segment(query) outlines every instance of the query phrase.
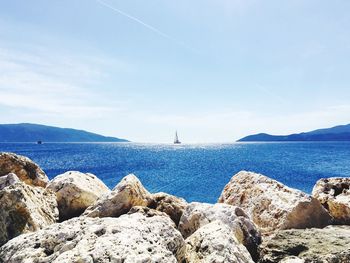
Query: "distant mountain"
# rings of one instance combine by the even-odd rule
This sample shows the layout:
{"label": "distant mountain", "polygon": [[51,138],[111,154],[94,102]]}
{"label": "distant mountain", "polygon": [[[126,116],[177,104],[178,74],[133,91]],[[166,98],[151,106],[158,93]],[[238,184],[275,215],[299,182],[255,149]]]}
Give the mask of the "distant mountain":
{"label": "distant mountain", "polygon": [[336,126],[335,127],[323,129],[319,129],[314,131],[296,134],[286,135],[271,135],[264,133],[253,135],[247,136],[237,141],[242,142],[265,141],[350,141],[350,124],[346,125]]}
{"label": "distant mountain", "polygon": [[24,123],[19,124],[0,124],[0,142],[36,142],[40,140],[44,142],[127,142],[127,140],[112,137],[108,137],[85,131],[67,128],[61,128],[49,126],[34,124]]}

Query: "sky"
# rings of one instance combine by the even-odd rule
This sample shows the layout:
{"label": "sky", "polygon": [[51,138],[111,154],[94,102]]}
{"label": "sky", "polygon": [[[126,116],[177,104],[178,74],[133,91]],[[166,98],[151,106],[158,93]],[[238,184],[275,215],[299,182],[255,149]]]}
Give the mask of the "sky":
{"label": "sky", "polygon": [[49,0],[0,0],[0,123],[38,123],[48,125],[81,129],[138,142],[172,142],[176,129],[181,141],[189,143],[232,142],[246,135],[263,132],[275,134],[286,134],[350,123],[350,0],[285,0],[175,0]]}

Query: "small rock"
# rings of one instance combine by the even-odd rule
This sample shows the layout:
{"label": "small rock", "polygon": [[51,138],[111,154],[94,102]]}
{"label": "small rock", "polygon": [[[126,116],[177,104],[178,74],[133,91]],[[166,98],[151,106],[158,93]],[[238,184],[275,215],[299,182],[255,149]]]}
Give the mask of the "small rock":
{"label": "small rock", "polygon": [[152,198],[154,203],[149,206],[159,211],[164,212],[174,221],[176,225],[178,225],[181,217],[185,209],[188,204],[187,203],[184,199],[171,195],[164,193],[160,192],[162,193],[157,193],[152,195]]}
{"label": "small rock", "polygon": [[316,184],[313,189],[312,194],[314,198],[318,199],[321,203],[329,212],[334,219],[335,224],[350,224],[350,178],[339,178],[334,178],[320,179]]}
{"label": "small rock", "polygon": [[108,188],[103,182],[94,175],[89,173],[83,173],[75,171],[70,171],[63,174],[56,176],[46,187],[56,193],[60,218],[60,221],[66,220],[76,216],[80,215],[84,212],[86,208],[95,203],[98,198],[105,194],[109,193],[110,190]]}
{"label": "small rock", "polygon": [[343,263],[350,262],[350,226],[329,226],[323,229],[314,228],[310,229],[295,229],[278,231],[275,236],[263,243],[261,247],[261,263],[266,263],[289,262],[287,263],[312,262]]}
{"label": "small rock", "polygon": [[38,165],[28,158],[23,156],[12,153],[0,152],[0,177],[12,173],[16,174],[20,180],[30,185],[37,186],[45,187],[49,180],[45,173],[43,171]]}
{"label": "small rock", "polygon": [[0,179],[0,190],[1,190],[6,187],[14,184],[21,181],[19,179],[16,175],[12,173],[9,174],[4,176],[1,176]]}
{"label": "small rock", "polygon": [[225,187],[219,199],[219,203],[225,203],[241,207],[245,210],[256,225],[265,233],[281,229],[300,228],[319,227],[323,227],[327,225],[331,222],[331,217],[318,200],[298,190],[290,188],[274,180],[262,175],[250,172],[242,171],[234,176]]}
{"label": "small rock", "polygon": [[22,235],[12,240],[0,248],[0,258],[7,263],[16,263],[20,262],[31,263],[35,263],[39,262],[43,263],[82,262],[97,262],[101,263],[114,262],[134,263],[135,262],[168,262],[175,263],[183,259],[183,251],[185,243],[180,233],[177,231],[169,217],[159,216],[147,217],[139,213],[128,215],[123,215],[118,218],[97,218],[81,217],[75,218],[53,225],[34,233]]}
{"label": "small rock", "polygon": [[213,205],[209,204],[193,202],[188,205],[180,220],[178,228],[182,235],[186,238],[192,235],[196,231],[205,225],[218,220],[222,222],[228,226],[239,242],[246,246],[254,259],[257,259],[258,254],[257,250],[259,245],[261,242],[261,235],[253,223],[241,208],[225,204],[217,204]]}
{"label": "small rock", "polygon": [[[168,215],[166,213],[152,209],[147,207],[139,206],[134,206],[129,210],[128,214],[140,213],[147,217],[159,216],[163,216],[168,217]],[[175,224],[174,225],[175,227]]]}
{"label": "small rock", "polygon": [[0,190],[0,246],[9,240],[23,233],[36,231],[56,222],[58,218],[58,212],[56,198],[54,193],[41,187],[33,187],[20,181]]}
{"label": "small rock", "polygon": [[229,226],[220,221],[214,221],[202,227],[189,237],[186,239],[185,262],[192,263],[212,262],[219,263],[252,263],[254,262],[246,248],[238,242]]}
{"label": "small rock", "polygon": [[280,263],[305,263],[305,260],[302,259],[298,257],[292,256],[284,258],[281,262],[280,260]]}
{"label": "small rock", "polygon": [[131,174],[123,178],[121,181],[109,194],[101,196],[94,204],[87,208],[83,215],[91,217],[117,217],[128,212],[133,206],[147,206],[152,203],[152,196],[143,186],[139,180],[135,175]]}

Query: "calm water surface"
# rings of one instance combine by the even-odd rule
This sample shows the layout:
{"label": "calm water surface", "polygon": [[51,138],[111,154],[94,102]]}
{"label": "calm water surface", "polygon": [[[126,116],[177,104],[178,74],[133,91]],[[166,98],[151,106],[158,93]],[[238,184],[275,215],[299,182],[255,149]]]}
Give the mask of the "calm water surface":
{"label": "calm water surface", "polygon": [[225,144],[181,145],[121,143],[45,143],[41,145],[25,143],[0,143],[0,151],[8,151],[27,156],[31,158],[41,166],[50,178],[69,170],[94,173],[112,189],[127,174],[134,172],[150,192],[164,191],[184,198],[188,201],[195,201],[215,203],[225,185],[235,173],[241,170],[247,170],[261,173],[278,180],[287,185],[310,193],[315,182],[321,177],[346,176],[350,177],[350,142],[294,143],[245,143]]}

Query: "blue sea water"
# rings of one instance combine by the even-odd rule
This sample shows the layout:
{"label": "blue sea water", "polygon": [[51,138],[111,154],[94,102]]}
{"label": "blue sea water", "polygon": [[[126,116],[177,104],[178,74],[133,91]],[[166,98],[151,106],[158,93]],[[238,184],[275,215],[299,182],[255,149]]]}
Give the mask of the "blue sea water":
{"label": "blue sea water", "polygon": [[69,170],[94,173],[112,189],[127,174],[134,172],[150,192],[157,192],[161,191],[183,197],[188,201],[195,201],[215,203],[224,187],[233,175],[241,170],[248,170],[264,174],[277,180],[291,187],[310,193],[315,182],[320,178],[326,177],[343,176],[350,177],[350,142],[295,142],[291,143],[250,143],[187,145],[119,143],[45,143],[41,145],[26,143],[0,143],[0,151],[7,151],[27,156],[39,164],[50,178]]}

